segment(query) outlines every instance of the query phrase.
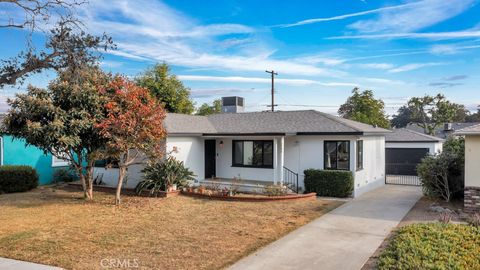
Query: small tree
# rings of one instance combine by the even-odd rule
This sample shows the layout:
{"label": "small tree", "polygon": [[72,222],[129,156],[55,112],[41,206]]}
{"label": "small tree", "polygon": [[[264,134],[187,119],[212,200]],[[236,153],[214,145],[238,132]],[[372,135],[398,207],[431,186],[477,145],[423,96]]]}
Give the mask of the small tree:
{"label": "small tree", "polygon": [[118,159],[119,173],[115,200],[115,204],[120,204],[120,196],[124,178],[126,174],[128,167],[133,164],[143,163],[142,155],[146,155],[152,159],[158,158],[163,154],[163,145],[162,141],[165,137],[166,133],[163,127],[163,121],[166,115],[165,111],[161,105],[154,99],[150,95],[147,89],[139,87],[122,77],[116,76],[101,92],[107,100],[105,106],[107,113],[107,117],[95,127],[99,128],[101,134],[108,140],[106,144],[106,152],[108,156]]}
{"label": "small tree", "polygon": [[173,113],[191,114],[194,110],[194,104],[190,97],[190,89],[184,86],[182,82],[174,75],[170,75],[170,67],[165,63],[157,64],[146,71],[136,79],[136,84],[149,90],[152,95],[162,104],[166,111]]}
{"label": "small tree", "polygon": [[20,139],[25,139],[26,143],[37,147],[57,157],[67,159],[71,165],[75,168],[83,187],[85,198],[93,199],[93,175],[94,161],[98,159],[105,144],[105,140],[95,127],[104,117],[104,109],[98,90],[99,85],[105,84],[109,77],[96,68],[90,68],[82,70],[75,70],[75,77],[70,69],[60,73],[58,79],[51,82],[46,90],[29,86],[27,94],[17,94],[16,99],[7,101],[11,107],[4,121],[6,133]]}
{"label": "small tree", "polygon": [[384,128],[389,128],[390,124],[384,110],[384,102],[380,99],[375,99],[372,90],[367,90],[360,92],[359,88],[354,88],[352,91],[352,95],[347,99],[346,103],[340,106],[338,112],[341,117]]}
{"label": "small tree", "polygon": [[214,114],[221,113],[222,102],[221,99],[217,99],[213,101],[213,106],[210,105],[206,103],[204,103],[198,108],[197,115],[202,115],[204,116]]}
{"label": "small tree", "polygon": [[465,158],[464,145],[464,139],[462,138],[449,137],[445,143],[444,142],[443,152],[434,156],[429,156],[423,159],[421,164],[418,164],[417,171],[422,183],[424,193],[429,196],[440,197],[448,202],[453,198],[455,198],[463,196],[464,186],[464,162]]}
{"label": "small tree", "polygon": [[427,95],[423,97],[414,97],[409,100],[408,107],[411,113],[411,121],[424,129],[425,134],[434,135],[436,127],[455,120],[456,119],[461,120],[463,114],[463,120],[465,117],[465,107],[462,105],[456,104],[449,101],[441,94],[437,94],[436,96],[431,96]]}

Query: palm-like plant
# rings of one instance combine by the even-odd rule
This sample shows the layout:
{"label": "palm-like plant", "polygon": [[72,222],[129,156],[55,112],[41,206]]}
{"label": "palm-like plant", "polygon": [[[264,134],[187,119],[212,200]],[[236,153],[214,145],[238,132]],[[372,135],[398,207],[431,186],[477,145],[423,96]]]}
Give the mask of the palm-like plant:
{"label": "palm-like plant", "polygon": [[185,186],[187,181],[194,180],[194,173],[187,168],[182,161],[177,160],[172,156],[168,156],[165,160],[153,162],[147,165],[142,171],[144,174],[143,180],[137,185],[136,190],[138,194],[147,189],[151,195],[157,195],[161,192],[166,191],[175,184],[179,187]]}

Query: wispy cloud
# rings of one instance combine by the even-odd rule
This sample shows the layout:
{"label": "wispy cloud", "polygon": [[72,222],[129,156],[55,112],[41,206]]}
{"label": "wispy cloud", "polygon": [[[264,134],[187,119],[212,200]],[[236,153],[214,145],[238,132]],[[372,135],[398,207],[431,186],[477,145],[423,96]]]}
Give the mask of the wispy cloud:
{"label": "wispy cloud", "polygon": [[439,82],[431,82],[433,83],[429,83],[429,86],[441,88],[448,88],[456,86],[463,85],[463,83],[455,83]]}
{"label": "wispy cloud", "polygon": [[401,32],[407,32],[416,31],[431,26],[448,19],[454,17],[463,12],[474,4],[476,0],[451,0],[447,1],[443,0],[423,0],[403,5],[402,8],[380,10],[378,18],[358,21],[350,25],[349,27],[363,33],[388,32],[388,33]]}
{"label": "wispy cloud", "polygon": [[467,79],[470,76],[466,75],[456,75],[452,76],[446,77],[443,79],[446,81],[455,81]]}
{"label": "wispy cloud", "polygon": [[435,66],[444,65],[447,63],[433,62],[431,63],[413,63],[404,65],[388,70],[389,73],[396,73],[410,71],[426,67],[430,67]]}
{"label": "wispy cloud", "polygon": [[[262,33],[248,26],[237,24],[202,24],[158,1],[134,1],[118,0],[114,6],[110,1],[98,0],[84,6],[82,13],[89,29],[98,33],[108,32],[112,36],[118,45],[118,50],[109,53],[142,61],[164,61],[171,64],[191,68],[200,68],[218,70],[262,72],[266,69],[273,69],[283,74],[338,77],[344,76],[346,72],[323,68],[313,63],[302,63],[286,59],[279,60],[274,57],[275,49],[269,47],[261,37]],[[231,51],[234,46],[242,46],[239,50]]]}
{"label": "wispy cloud", "polygon": [[[256,92],[261,90],[259,89],[252,88],[246,89],[235,88],[215,89],[197,89],[193,88],[195,89],[191,89],[191,96],[194,98],[205,98],[221,96],[225,96],[238,94],[242,94]],[[264,90],[267,91],[267,89]]]}
{"label": "wispy cloud", "polygon": [[[272,81],[268,78],[256,77],[228,76],[212,76],[190,75],[178,75],[178,78],[185,81],[207,81],[211,82],[248,83],[263,83],[268,84]],[[354,83],[344,82],[323,82],[314,80],[302,79],[286,79],[278,78],[274,81],[279,84],[290,85],[294,86],[311,85],[317,85],[333,87],[354,87],[359,85]]]}
{"label": "wispy cloud", "polygon": [[451,55],[460,53],[466,50],[476,49],[480,49],[480,45],[475,45],[465,46],[450,44],[437,44],[439,45],[434,45],[430,50],[431,53],[437,55]]}
{"label": "wispy cloud", "polygon": [[416,3],[408,3],[410,4],[405,4],[394,6],[389,6],[370,10],[353,13],[340,15],[331,17],[321,18],[316,18],[304,20],[289,24],[284,24],[278,25],[275,27],[284,27],[282,28],[292,27],[310,24],[323,22],[341,20],[354,17],[362,16],[370,14],[378,13],[383,11],[396,10],[405,8],[416,5],[414,4]]}
{"label": "wispy cloud", "polygon": [[456,39],[472,38],[476,38],[480,37],[480,31],[470,31],[465,31],[443,32],[418,33],[396,33],[378,34],[356,35],[349,35],[332,37],[328,37],[325,39],[332,39],[330,40],[341,39],[377,39],[381,38],[390,39],[433,39],[437,40]]}
{"label": "wispy cloud", "polygon": [[365,78],[361,77],[359,79],[360,81],[364,81],[368,83],[379,84],[383,85],[387,84],[394,85],[405,85],[406,83],[402,81],[398,80],[394,80],[382,78],[378,78],[366,77]]}
{"label": "wispy cloud", "polygon": [[461,82],[469,77],[470,76],[462,74],[460,75],[455,75],[442,78],[441,81],[433,82],[429,83],[429,86],[437,87],[442,88],[449,88],[457,86],[464,85],[464,84],[465,83]]}
{"label": "wispy cloud", "polygon": [[386,70],[394,68],[394,66],[393,64],[385,63],[366,63],[364,64],[358,64],[355,66],[360,66],[358,67],[373,69]]}
{"label": "wispy cloud", "polygon": [[108,61],[104,60],[100,62],[100,64],[102,67],[111,68],[117,68],[122,66],[123,64],[122,62],[116,61]]}

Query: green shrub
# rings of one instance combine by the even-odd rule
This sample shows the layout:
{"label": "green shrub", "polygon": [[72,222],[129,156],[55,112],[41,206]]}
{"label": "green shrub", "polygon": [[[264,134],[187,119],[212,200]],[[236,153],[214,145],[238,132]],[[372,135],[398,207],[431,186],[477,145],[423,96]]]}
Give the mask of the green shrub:
{"label": "green shrub", "polygon": [[78,178],[77,174],[70,169],[61,168],[55,170],[53,176],[54,183],[65,182],[72,182],[78,180]]}
{"label": "green shrub", "polygon": [[308,169],[304,171],[305,179],[304,177],[305,191],[308,192],[316,192],[318,196],[341,197],[346,197],[351,196],[354,189],[354,180],[353,175],[350,171],[324,170]]}
{"label": "green shrub", "polygon": [[7,166],[0,166],[0,193],[4,193],[23,192],[30,190],[38,186],[39,177],[35,169],[29,166],[13,166],[9,165]]}
{"label": "green shrub", "polygon": [[431,224],[417,224],[405,226],[398,231],[391,241],[387,248],[379,257],[378,266],[379,269],[480,269],[480,261],[479,257],[480,251],[480,228],[473,226],[454,224],[429,223]]}
{"label": "green shrub", "polygon": [[439,197],[447,201],[449,201],[454,198],[459,198],[463,197],[464,191],[464,162],[465,158],[464,147],[464,139],[451,137],[444,143],[443,152],[434,156],[428,156],[423,159],[421,164],[417,165],[417,172],[420,178],[422,185],[424,194],[428,196]]}
{"label": "green shrub", "polygon": [[144,174],[143,180],[137,185],[136,189],[139,194],[144,190],[149,190],[151,195],[158,195],[159,192],[163,191],[167,191],[167,189],[173,185],[177,185],[177,187],[185,186],[186,182],[190,180],[194,180],[194,173],[184,166],[184,163],[175,159],[174,157],[170,156],[164,160],[159,162],[154,162],[147,165],[142,171]]}

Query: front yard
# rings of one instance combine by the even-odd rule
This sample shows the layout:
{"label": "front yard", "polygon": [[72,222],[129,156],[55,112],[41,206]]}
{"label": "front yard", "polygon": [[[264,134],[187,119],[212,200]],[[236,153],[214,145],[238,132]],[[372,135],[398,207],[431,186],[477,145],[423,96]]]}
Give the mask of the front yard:
{"label": "front yard", "polygon": [[63,267],[69,269],[101,269],[102,264],[125,262],[138,263],[141,269],[218,269],[229,265],[246,255],[339,206],[341,202],[320,200],[258,203],[211,201],[180,196],[166,199],[124,196],[122,205],[118,207],[112,205],[113,195],[97,192],[94,202],[84,202],[80,192],[44,188],[25,193],[8,194],[0,195],[0,257],[5,257]]}

